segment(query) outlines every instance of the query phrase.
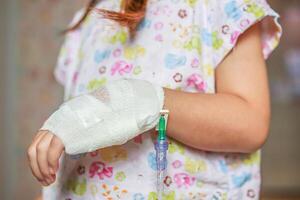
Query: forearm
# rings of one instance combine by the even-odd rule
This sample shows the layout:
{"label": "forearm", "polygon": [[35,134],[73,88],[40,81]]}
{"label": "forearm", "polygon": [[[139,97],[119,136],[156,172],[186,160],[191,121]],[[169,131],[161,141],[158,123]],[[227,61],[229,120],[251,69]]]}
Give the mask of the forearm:
{"label": "forearm", "polygon": [[171,137],[189,146],[202,150],[228,152],[251,152],[261,147],[265,140],[267,135],[269,124],[269,117],[260,113],[260,112],[243,99],[230,94],[222,94],[218,93],[214,94],[194,93],[172,90],[165,87],[165,108],[170,110],[167,127],[167,134]]}

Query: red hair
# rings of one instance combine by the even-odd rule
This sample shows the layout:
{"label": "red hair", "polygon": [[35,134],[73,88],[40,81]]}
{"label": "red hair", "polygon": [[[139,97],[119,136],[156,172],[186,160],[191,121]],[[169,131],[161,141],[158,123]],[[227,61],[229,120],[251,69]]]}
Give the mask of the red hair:
{"label": "red hair", "polygon": [[80,26],[92,10],[94,10],[99,14],[100,14],[105,18],[107,18],[113,20],[117,22],[122,26],[125,26],[129,28],[130,38],[134,38],[136,31],[138,25],[144,17],[145,15],[147,0],[120,0],[122,1],[121,6],[121,11],[123,12],[118,12],[102,9],[95,8],[96,5],[98,1],[96,0],[91,0],[89,3],[85,12],[81,19],[74,25],[63,32],[68,32],[76,29],[80,27]]}

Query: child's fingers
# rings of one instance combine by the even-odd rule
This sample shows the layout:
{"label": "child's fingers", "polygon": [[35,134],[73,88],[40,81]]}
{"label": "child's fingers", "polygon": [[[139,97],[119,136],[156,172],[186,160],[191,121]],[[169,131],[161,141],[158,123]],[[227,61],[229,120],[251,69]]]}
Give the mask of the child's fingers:
{"label": "child's fingers", "polygon": [[35,138],[32,143],[29,147],[27,152],[29,164],[30,164],[30,168],[32,172],[32,173],[37,179],[40,182],[44,185],[45,185],[43,177],[39,169],[37,162],[37,157],[36,146],[37,144],[46,133],[46,132],[42,131],[44,132],[38,132],[37,136]]}
{"label": "child's fingers", "polygon": [[53,136],[52,134],[48,132],[49,133],[45,134],[37,144],[37,161],[40,171],[41,172],[43,176],[45,181],[48,183],[46,184],[50,184],[53,182],[53,178],[50,173],[48,165],[47,154],[48,156],[48,150],[51,140]]}
{"label": "child's fingers", "polygon": [[51,141],[48,152],[48,164],[50,168],[50,173],[54,175],[58,168],[58,165],[59,159],[61,155],[64,150],[64,146],[62,142],[58,137],[54,136]]}
{"label": "child's fingers", "polygon": [[42,130],[38,131],[38,132],[34,137],[32,141],[32,143],[38,139],[38,137],[39,139],[41,135],[43,135],[49,131],[46,130]]}

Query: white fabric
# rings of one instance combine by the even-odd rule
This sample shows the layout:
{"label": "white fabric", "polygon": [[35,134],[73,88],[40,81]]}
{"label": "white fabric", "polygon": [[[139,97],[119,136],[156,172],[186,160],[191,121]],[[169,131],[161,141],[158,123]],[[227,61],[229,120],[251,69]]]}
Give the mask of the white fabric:
{"label": "white fabric", "polygon": [[90,152],[98,149],[115,145],[120,145],[125,143],[136,136],[155,127],[159,119],[160,111],[163,107],[164,99],[164,92],[162,87],[153,84],[147,81],[135,79],[125,79],[125,78],[109,82],[105,85],[90,93],[75,97],[63,103],[44,123],[40,130],[48,130],[60,138],[65,146],[66,153],[71,154]]}
{"label": "white fabric", "polygon": [[[197,93],[215,94],[215,70],[221,61],[233,48],[241,35],[253,25],[259,21],[263,20],[262,35],[262,44],[264,55],[271,53],[277,45],[281,34],[281,29],[276,29],[271,25],[278,21],[278,14],[271,9],[265,0],[148,0],[145,18],[140,25],[135,40],[129,41],[128,28],[119,26],[115,21],[101,18],[96,13],[89,16],[79,28],[67,34],[59,56],[55,72],[55,77],[64,87],[65,100],[83,94],[89,93],[108,81],[126,77],[146,80],[174,90]],[[151,130],[119,146],[114,146],[102,149],[86,154],[75,160],[66,155],[62,158],[55,183],[43,189],[43,200],[102,200],[106,199],[137,200],[157,199],[156,190],[156,166],[154,142],[156,132]],[[209,152],[198,150],[169,137],[167,176],[164,183],[167,200],[189,200],[194,199],[213,200],[258,200],[260,191],[260,151],[252,154],[244,154],[217,152]],[[97,3],[97,8],[119,11],[120,0],[102,0]],[[83,12],[79,12],[74,19],[76,23]],[[190,105],[191,110],[201,102],[196,102]]]}

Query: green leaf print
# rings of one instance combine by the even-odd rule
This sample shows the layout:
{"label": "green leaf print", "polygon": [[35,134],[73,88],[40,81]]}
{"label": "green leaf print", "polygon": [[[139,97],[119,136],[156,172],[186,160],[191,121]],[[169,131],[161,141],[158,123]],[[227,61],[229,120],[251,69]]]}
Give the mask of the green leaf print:
{"label": "green leaf print", "polygon": [[118,42],[122,43],[120,44],[125,44],[127,40],[128,36],[128,33],[126,31],[122,30],[119,31],[110,38],[109,41],[110,43],[114,44]]}
{"label": "green leaf print", "polygon": [[213,48],[217,50],[222,47],[223,43],[223,39],[218,37],[218,35],[217,31],[214,31],[212,34],[212,42]]}
{"label": "green leaf print", "polygon": [[168,152],[170,153],[174,153],[177,152],[181,154],[184,154],[185,151],[184,146],[175,141],[176,140],[169,139],[170,143],[169,144]]}
{"label": "green leaf print", "polygon": [[126,178],[126,176],[124,172],[122,170],[121,172],[117,172],[115,176],[115,179],[121,182],[125,180]]}
{"label": "green leaf print", "polygon": [[265,13],[262,7],[260,7],[256,4],[255,3],[252,3],[247,5],[248,6],[246,10],[246,12],[251,13],[257,18],[259,18],[265,15]]}
{"label": "green leaf print", "polygon": [[66,186],[67,190],[71,190],[74,194],[81,196],[83,196],[85,193],[87,189],[87,183],[86,179],[84,179],[80,182],[79,180],[68,180],[66,184]]}
{"label": "green leaf print", "polygon": [[136,46],[124,47],[124,57],[131,60],[134,59],[135,59],[141,56],[145,55],[145,50],[146,52],[145,48],[139,45],[134,45]]}
{"label": "green leaf print", "polygon": [[253,153],[252,152],[249,156],[248,154],[243,160],[243,163],[246,165],[251,165],[258,164],[260,161],[260,153],[261,152],[257,151]]}
{"label": "green leaf print", "polygon": [[188,50],[193,50],[193,49],[197,50],[198,54],[201,54],[202,50],[201,47],[201,41],[199,37],[193,36],[190,40],[184,43],[183,48],[184,48]]}
{"label": "green leaf print", "polygon": [[150,192],[148,196],[148,200],[157,200],[158,198],[156,193],[154,192]]}
{"label": "green leaf print", "polygon": [[[175,200],[175,193],[176,192],[172,191],[167,194],[163,194],[162,200]],[[148,199],[146,200],[158,200],[157,193],[153,192],[150,192],[148,196]]]}
{"label": "green leaf print", "polygon": [[185,160],[184,166],[185,170],[192,174],[199,173],[197,172],[202,172],[207,170],[207,166],[204,160],[194,160],[188,157],[186,157]]}
{"label": "green leaf print", "polygon": [[187,3],[192,7],[194,7],[198,0],[186,0]]}
{"label": "green leaf print", "polygon": [[106,78],[101,78],[103,79],[94,79],[90,81],[89,82],[87,86],[87,88],[89,91],[94,90],[100,87],[106,83]]}

